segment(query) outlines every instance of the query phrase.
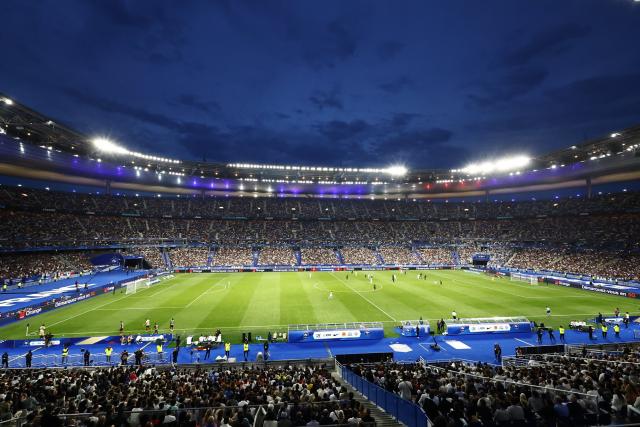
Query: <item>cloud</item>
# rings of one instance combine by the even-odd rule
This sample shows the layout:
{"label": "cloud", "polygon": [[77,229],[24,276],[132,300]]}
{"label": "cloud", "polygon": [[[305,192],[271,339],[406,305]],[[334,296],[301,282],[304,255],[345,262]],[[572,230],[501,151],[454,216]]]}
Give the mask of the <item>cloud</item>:
{"label": "cloud", "polygon": [[629,117],[637,119],[640,108],[640,87],[637,83],[640,79],[640,72],[624,74],[608,74],[577,80],[569,84],[551,89],[547,92],[547,96],[551,100],[550,105],[563,105],[564,116],[582,117],[586,120],[593,119]]}
{"label": "cloud", "polygon": [[[409,113],[396,113],[389,119],[371,123],[362,119],[344,120],[332,120],[314,124],[307,128],[277,130],[258,123],[221,127],[202,122],[181,120],[175,117],[152,112],[74,88],[65,88],[64,92],[68,97],[102,112],[129,118],[127,138],[134,137],[137,144],[146,148],[185,158],[205,158],[215,161],[243,161],[262,162],[277,159],[282,162],[336,164],[336,154],[342,164],[357,165],[362,163],[384,165],[392,158],[414,165],[432,162],[436,152],[446,156],[447,149],[458,154],[457,148],[449,145],[452,134],[450,130],[437,127],[409,131],[405,129],[417,115]],[[193,104],[194,99],[190,97],[183,97],[184,104]]]}
{"label": "cloud", "polygon": [[493,106],[495,104],[510,101],[517,97],[527,94],[537,87],[542,84],[548,75],[547,71],[536,67],[520,67],[510,71],[500,79],[482,84],[478,93],[469,94],[468,97],[475,105],[483,107]]}
{"label": "cloud", "polygon": [[87,91],[83,91],[72,87],[66,87],[62,89],[67,96],[91,107],[101,110],[105,112],[119,114],[131,117],[143,122],[169,129],[176,130],[180,128],[180,122],[170,117],[160,114],[147,111],[147,110],[134,107],[128,104],[122,103],[92,94]]}
{"label": "cloud", "polygon": [[213,101],[203,101],[199,99],[194,95],[190,94],[180,94],[175,101],[171,102],[172,105],[182,105],[208,114],[220,112],[221,108],[217,102]]}
{"label": "cloud", "polygon": [[337,120],[333,120],[316,126],[321,134],[333,141],[339,141],[349,139],[354,137],[360,135],[370,127],[368,123],[362,120],[345,121]]}
{"label": "cloud", "polygon": [[396,94],[412,86],[414,82],[406,76],[402,76],[388,82],[382,83],[378,85],[379,88],[387,93]]}
{"label": "cloud", "polygon": [[587,131],[596,137],[618,128],[637,122],[640,109],[640,87],[635,82],[640,81],[640,73],[630,73],[628,74],[608,74],[579,79],[567,84],[554,87],[543,92],[541,97],[513,108],[498,116],[470,124],[466,127],[469,131],[480,134],[503,132],[528,138],[547,132],[554,137],[550,140],[538,139],[540,144],[550,147],[564,136],[570,138],[562,144],[568,146],[582,139]]}
{"label": "cloud", "polygon": [[385,155],[393,153],[397,151],[418,152],[444,143],[450,140],[453,134],[451,130],[435,127],[434,128],[404,132],[376,144],[375,151],[379,154]]}
{"label": "cloud", "polygon": [[320,70],[324,68],[334,68],[337,62],[345,61],[354,56],[357,49],[357,43],[356,39],[343,23],[335,20],[327,24],[323,31],[315,38],[303,41],[303,58],[312,68]]}
{"label": "cloud", "polygon": [[390,60],[394,58],[405,48],[405,44],[400,42],[391,40],[392,41],[386,41],[381,43],[377,46],[376,50],[380,58],[384,61]]}
{"label": "cloud", "polygon": [[393,128],[400,129],[405,128],[415,118],[419,116],[418,114],[410,113],[397,113],[393,115],[391,121],[391,125]]}
{"label": "cloud", "polygon": [[401,132],[381,138],[371,146],[370,150],[373,158],[386,160],[387,164],[391,162],[399,162],[417,168],[446,168],[453,167],[455,162],[459,162],[461,159],[469,157],[468,148],[452,144],[453,131],[438,127],[432,127]]}
{"label": "cloud", "polygon": [[[109,38],[126,40],[126,46],[133,49],[140,58],[154,64],[160,64],[175,63],[183,60],[183,49],[186,43],[186,33],[187,25],[181,15],[189,10],[181,8],[179,13],[167,3],[156,3],[152,8],[135,1],[131,2],[97,2],[92,4],[90,25],[96,34],[107,37],[100,33],[109,31]],[[91,36],[82,40],[87,50],[95,49],[95,40]]]}
{"label": "cloud", "polygon": [[504,63],[509,66],[519,66],[524,65],[536,58],[545,54],[556,52],[564,47],[566,42],[585,37],[591,32],[591,28],[587,26],[579,24],[569,23],[543,32],[534,37],[524,45],[509,52],[504,58]]}
{"label": "cloud", "polygon": [[339,90],[335,88],[329,92],[325,91],[317,91],[309,97],[310,102],[319,110],[330,109],[343,110],[344,106],[342,101],[339,96]]}

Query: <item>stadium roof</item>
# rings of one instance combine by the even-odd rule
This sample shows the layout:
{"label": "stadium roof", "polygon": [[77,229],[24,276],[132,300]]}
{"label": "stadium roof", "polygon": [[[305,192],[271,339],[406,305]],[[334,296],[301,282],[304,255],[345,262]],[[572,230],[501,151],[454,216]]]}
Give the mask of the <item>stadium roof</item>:
{"label": "stadium roof", "polygon": [[472,166],[463,165],[457,170],[435,169],[406,170],[402,165],[390,165],[386,168],[348,168],[317,165],[276,165],[204,162],[164,158],[161,153],[140,153],[103,138],[85,135],[0,93],[0,131],[2,156],[5,160],[0,163],[0,174],[49,180],[101,185],[106,179],[116,187],[154,191],[185,192],[226,192],[255,194],[367,196],[384,195],[408,197],[419,197],[455,194],[460,195],[512,189],[543,189],[549,187],[584,185],[585,179],[603,182],[640,179],[640,126],[615,131],[601,138],[578,145],[574,145],[531,159],[520,157],[484,160]]}

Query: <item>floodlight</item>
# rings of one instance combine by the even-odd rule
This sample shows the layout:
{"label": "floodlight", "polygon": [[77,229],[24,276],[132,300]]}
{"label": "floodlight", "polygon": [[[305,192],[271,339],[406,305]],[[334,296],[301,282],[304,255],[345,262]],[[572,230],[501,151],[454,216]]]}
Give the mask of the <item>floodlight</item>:
{"label": "floodlight", "polygon": [[403,176],[407,174],[408,170],[405,166],[399,165],[395,165],[389,167],[385,169],[385,172],[393,176]]}
{"label": "floodlight", "polygon": [[7,105],[12,105],[15,103],[9,98],[5,98],[7,97],[3,98],[2,97],[2,102],[3,102]]}
{"label": "floodlight", "polygon": [[126,154],[130,154],[129,150],[125,148],[120,146],[114,142],[106,138],[99,137],[92,140],[93,145],[100,151],[107,153]]}
{"label": "floodlight", "polygon": [[531,161],[529,157],[522,155],[514,156],[501,158],[494,160],[490,160],[478,163],[473,163],[459,170],[461,172],[469,174],[487,174],[497,172],[506,172],[523,168],[528,165]]}

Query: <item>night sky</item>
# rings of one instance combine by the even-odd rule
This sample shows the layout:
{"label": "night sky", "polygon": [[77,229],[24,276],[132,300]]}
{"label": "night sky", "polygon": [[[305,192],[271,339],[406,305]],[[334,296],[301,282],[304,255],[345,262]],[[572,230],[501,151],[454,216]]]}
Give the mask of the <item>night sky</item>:
{"label": "night sky", "polygon": [[130,149],[194,160],[359,166],[383,166],[402,162],[414,168],[458,167],[469,161],[505,153],[539,154],[640,123],[640,3],[630,0],[334,1],[150,1],[55,0],[47,1],[3,0],[0,4],[0,91],[31,107],[89,135],[108,135]]}

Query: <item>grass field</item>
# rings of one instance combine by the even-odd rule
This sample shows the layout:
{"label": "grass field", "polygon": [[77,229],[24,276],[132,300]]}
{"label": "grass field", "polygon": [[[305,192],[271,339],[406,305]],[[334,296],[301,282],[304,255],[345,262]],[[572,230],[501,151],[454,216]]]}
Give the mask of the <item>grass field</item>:
{"label": "grass field", "polygon": [[[429,320],[435,330],[435,319],[448,319],[453,308],[463,317],[521,316],[555,326],[594,317],[598,312],[611,313],[617,306],[624,312],[636,313],[639,305],[630,299],[550,285],[533,285],[459,271],[426,271],[428,280],[418,280],[416,270],[401,274],[396,285],[391,282],[392,271],[374,271],[375,292],[362,271],[356,276],[346,272],[314,272],[310,278],[308,273],[218,273],[182,274],[130,295],[123,292],[104,295],[0,328],[0,339],[25,337],[27,321],[33,333],[42,322],[56,337],[118,335],[119,320],[124,321],[127,333],[142,332],[145,318],[159,322],[161,331],[166,331],[171,317],[175,318],[177,332],[184,335],[215,331],[219,327],[227,339],[238,342],[242,331],[264,336],[269,331],[286,332],[288,324],[364,321],[384,321],[386,333],[392,336],[394,327],[402,320],[423,318]],[[545,314],[545,306],[551,306],[552,316],[548,319]],[[334,293],[333,299],[328,298],[330,290]]]}

